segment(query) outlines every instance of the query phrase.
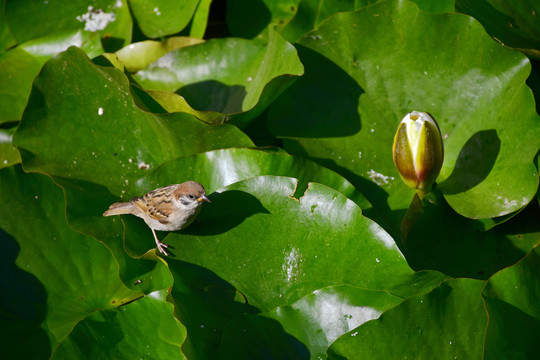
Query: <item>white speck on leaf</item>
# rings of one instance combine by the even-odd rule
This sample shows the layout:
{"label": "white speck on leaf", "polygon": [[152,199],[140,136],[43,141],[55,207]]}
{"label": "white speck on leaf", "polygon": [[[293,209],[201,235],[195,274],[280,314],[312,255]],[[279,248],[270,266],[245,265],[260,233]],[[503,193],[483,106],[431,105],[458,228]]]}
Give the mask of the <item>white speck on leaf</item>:
{"label": "white speck on leaf", "polygon": [[105,29],[110,23],[116,21],[116,14],[112,13],[107,13],[100,9],[95,10],[92,6],[88,6],[88,12],[76,17],[77,20],[85,23],[84,31],[94,32]]}
{"label": "white speck on leaf", "polygon": [[389,180],[394,180],[394,177],[390,176],[386,176],[382,174],[375,171],[376,170],[371,169],[368,173],[369,178],[379,186],[383,185],[388,184]]}
{"label": "white speck on leaf", "polygon": [[101,107],[99,107],[98,110],[98,114],[99,116],[103,115],[104,111],[105,110]]}
{"label": "white speck on leaf", "polygon": [[282,266],[283,271],[285,272],[287,277],[287,281],[291,281],[294,277],[298,275],[299,263],[301,260],[301,256],[296,248],[293,247],[289,253],[285,256],[284,260],[285,260]]}
{"label": "white speck on leaf", "polygon": [[151,166],[141,161],[138,164],[138,168],[141,169],[148,170],[150,167]]}

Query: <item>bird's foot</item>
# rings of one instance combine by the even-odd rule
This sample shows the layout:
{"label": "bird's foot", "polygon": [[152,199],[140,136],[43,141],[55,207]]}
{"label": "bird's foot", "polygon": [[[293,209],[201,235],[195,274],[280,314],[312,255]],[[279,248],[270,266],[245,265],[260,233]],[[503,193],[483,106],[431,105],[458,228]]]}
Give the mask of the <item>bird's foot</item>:
{"label": "bird's foot", "polygon": [[160,252],[166,256],[168,256],[168,254],[165,249],[168,248],[168,245],[159,241],[156,241],[157,248],[159,251]]}

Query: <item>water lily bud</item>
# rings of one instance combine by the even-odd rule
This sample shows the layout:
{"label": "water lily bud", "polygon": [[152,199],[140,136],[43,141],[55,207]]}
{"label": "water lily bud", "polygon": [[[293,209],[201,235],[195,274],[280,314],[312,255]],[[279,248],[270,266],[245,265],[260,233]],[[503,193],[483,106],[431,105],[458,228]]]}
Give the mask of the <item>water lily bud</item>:
{"label": "water lily bud", "polygon": [[428,192],[438,176],[442,166],[444,154],[442,137],[438,126],[436,122],[428,113],[413,111],[405,116],[402,120],[398,128],[394,139],[393,148],[393,159],[396,167],[403,181],[410,187],[417,190],[420,194],[424,194]]}

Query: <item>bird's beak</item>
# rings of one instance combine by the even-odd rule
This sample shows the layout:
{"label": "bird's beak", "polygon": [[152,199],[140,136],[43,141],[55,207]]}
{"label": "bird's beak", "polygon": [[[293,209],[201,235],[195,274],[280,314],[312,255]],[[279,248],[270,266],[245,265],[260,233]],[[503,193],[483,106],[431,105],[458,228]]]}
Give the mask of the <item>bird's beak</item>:
{"label": "bird's beak", "polygon": [[210,199],[204,194],[198,199],[197,200],[197,201],[202,202],[206,202],[211,203]]}

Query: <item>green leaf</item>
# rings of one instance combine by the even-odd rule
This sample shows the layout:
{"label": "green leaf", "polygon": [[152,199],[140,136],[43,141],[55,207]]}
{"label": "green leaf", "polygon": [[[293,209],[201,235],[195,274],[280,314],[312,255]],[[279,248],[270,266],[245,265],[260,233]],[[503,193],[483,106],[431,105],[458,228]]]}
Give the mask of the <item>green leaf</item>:
{"label": "green leaf", "polygon": [[193,17],[191,26],[190,31],[190,36],[196,38],[203,38],[207,28],[208,24],[211,2],[212,4],[212,0],[200,0],[198,5]]}
{"label": "green leaf", "polygon": [[[320,0],[228,0],[227,24],[233,36],[248,38],[262,37],[267,36],[265,29],[270,26],[274,28],[287,40],[294,43],[303,35],[310,31],[315,29],[328,17],[340,12],[353,11],[376,2],[372,0]],[[437,1],[425,0],[413,0],[424,11],[436,13],[453,12],[454,8],[454,0],[441,0]]]}
{"label": "green leaf", "polygon": [[18,43],[23,43],[38,38],[75,32],[80,29],[89,32],[98,32],[107,43],[118,42],[120,48],[131,41],[131,30],[132,24],[130,12],[124,0],[99,0],[95,1],[77,0],[67,2],[59,0],[22,0],[20,1],[7,1],[5,11],[6,18],[11,32]]}
{"label": "green leaf", "polygon": [[364,324],[340,338],[329,348],[328,359],[360,358],[381,359],[409,358],[414,359],[424,358],[429,359],[443,358],[450,359],[459,358],[478,359],[483,357],[483,340],[488,319],[480,295],[484,282],[470,279],[454,279],[445,282],[428,294],[413,297],[381,315],[379,319]]}
{"label": "green leaf", "polygon": [[[11,206],[3,206],[0,215],[3,272],[10,275],[2,277],[2,288],[8,290],[3,294],[0,307],[3,319],[0,323],[0,328],[3,335],[3,351],[7,357],[48,358],[51,352],[70,332],[77,323],[96,311],[114,308],[141,296],[141,292],[132,291],[125,287],[118,276],[118,265],[107,249],[95,240],[72,230],[65,221],[65,201],[59,188],[46,176],[38,174],[24,174],[19,165],[0,170],[0,188],[10,190],[0,192],[0,201]],[[27,356],[20,355],[22,350]]]}
{"label": "green leaf", "polygon": [[186,359],[181,350],[181,346],[185,338],[185,328],[174,318],[172,305],[166,301],[167,291],[161,291],[152,293],[140,299],[118,308],[97,312],[79,322],[72,332],[57,349],[52,359],[126,359],[133,358],[168,359]]}
{"label": "green leaf", "polygon": [[504,44],[511,47],[518,48],[530,56],[540,59],[540,11],[538,7],[538,3],[534,0],[527,0],[517,3],[506,0],[500,0],[496,1],[490,0],[456,0],[455,6],[457,11],[471,15],[483,25],[488,33]]}
{"label": "green leaf", "polygon": [[[278,31],[293,18],[296,13],[299,4],[302,0],[231,0],[227,2],[227,25],[233,36],[248,38],[254,38],[259,35],[266,35],[265,29],[275,27]],[[257,14],[257,16],[252,15]]]}
{"label": "green leaf", "polygon": [[284,177],[262,176],[241,181],[231,185],[211,196],[212,204],[204,207],[199,217],[200,221],[177,233],[171,233],[165,240],[172,245],[179,260],[187,260],[222,275],[251,300],[250,304],[264,311],[285,304],[290,304],[306,294],[322,287],[339,284],[348,284],[374,290],[391,290],[401,296],[414,294],[444,278],[436,273],[426,273],[427,282],[422,285],[418,283],[425,276],[411,271],[391,237],[375,223],[361,215],[361,210],[356,204],[334,190],[320,184],[311,183],[306,192],[298,199],[294,197],[297,180]]}
{"label": "green leaf", "polygon": [[188,329],[188,340],[195,353],[205,353],[204,358],[216,358],[212,350],[219,342],[224,325],[228,320],[245,313],[268,311],[277,307],[292,304],[311,292],[327,286],[348,284],[371,290],[387,290],[398,296],[409,296],[427,291],[440,283],[444,278],[441,273],[431,272],[413,273],[391,238],[380,226],[363,216],[357,205],[337,192],[323,185],[312,183],[301,198],[293,197],[298,182],[293,178],[264,176],[241,181],[222,189],[210,196],[212,203],[204,206],[197,222],[178,232],[171,233],[164,239],[171,252],[168,263],[175,280],[171,294],[178,311],[177,316]]}
{"label": "green leaf", "polygon": [[278,322],[264,317],[239,316],[226,324],[222,341],[219,347],[219,358],[224,359],[240,359],[244,360],[255,359],[309,359],[310,354],[308,348],[297,339],[285,332]]}
{"label": "green leaf", "polygon": [[232,38],[214,39],[197,45],[175,50],[162,57],[147,68],[138,72],[133,78],[145,89],[175,92],[185,98],[191,107],[198,110],[219,112],[228,115],[248,112],[250,113],[236,115],[235,120],[243,124],[259,114],[293,81],[294,77],[303,74],[303,67],[298,58],[295,48],[272,31],[268,42],[258,39],[252,41]]}
{"label": "green leaf", "polygon": [[12,136],[15,128],[10,129],[0,129],[0,168],[8,167],[21,162],[19,151],[12,145]]}
{"label": "green leaf", "polygon": [[145,68],[158,59],[173,50],[201,43],[203,40],[198,39],[191,37],[173,37],[160,41],[153,41],[149,40],[130,44],[116,52],[118,59],[125,67],[130,72],[136,72]]}
{"label": "green leaf", "polygon": [[278,307],[270,312],[260,315],[279,321],[285,331],[298,339],[308,347],[311,359],[317,359],[324,358],[328,347],[339,337],[368,321],[376,319],[384,312],[400,303],[403,299],[382,291],[373,291],[344,285],[325,288],[316,291],[306,296],[289,306]]}
{"label": "green leaf", "polygon": [[0,83],[0,123],[20,120],[25,106],[27,102],[33,80],[41,68],[41,64],[32,56],[23,50],[17,48],[0,53],[0,77],[2,80]]}
{"label": "green leaf", "polygon": [[35,57],[39,61],[42,66],[48,59],[65,50],[72,46],[76,46],[85,51],[90,58],[93,58],[100,55],[104,52],[99,34],[84,31],[80,29],[78,30],[45,36],[36,39],[30,40],[20,45],[19,48],[24,50]]}
{"label": "green leaf", "polygon": [[342,0],[338,1],[332,0],[301,0],[298,6],[298,9],[293,19],[288,22],[281,32],[282,36],[290,42],[296,42],[305,34],[313,30],[318,28],[323,21],[330,16],[339,12],[353,11],[361,8],[369,4],[369,0],[363,0],[359,1],[351,0]]}
{"label": "green leaf", "polygon": [[391,159],[391,144],[397,126],[404,115],[413,110],[430,112],[439,123],[444,140],[445,160],[438,182],[450,205],[460,214],[472,218],[487,218],[505,215],[524,207],[535,194],[538,184],[537,172],[531,160],[540,146],[540,129],[533,99],[525,83],[531,65],[522,54],[502,47],[486,35],[480,24],[465,16],[454,14],[427,14],[408,1],[385,1],[355,12],[334,15],[322,24],[319,29],[305,36],[298,46],[299,54],[306,68],[306,74],[282,94],[269,110],[269,127],[274,134],[284,139],[285,148],[290,152],[305,155],[343,174],[378,206],[372,217],[387,224],[387,229],[397,229],[403,212],[408,206],[413,193],[400,181]]}
{"label": "green leaf", "polygon": [[443,0],[434,2],[430,0],[412,0],[420,9],[426,12],[435,13],[449,13],[454,12],[454,6],[455,0]]}
{"label": "green leaf", "polygon": [[5,5],[8,0],[1,0],[0,3],[0,52],[16,44],[16,42],[12,35],[10,30],[7,24],[5,12]]}
{"label": "green leaf", "polygon": [[490,320],[488,324],[486,336],[486,358],[535,358],[537,351],[537,345],[540,339],[540,311],[537,300],[540,296],[540,249],[536,248],[525,258],[515,265],[499,272],[488,281],[482,295],[485,301]]}
{"label": "green leaf", "polygon": [[[24,151],[22,157],[26,170],[43,172],[67,178],[83,180],[107,186],[114,195],[123,195],[128,185],[165,161],[178,157],[218,148],[253,145],[245,135],[231,126],[208,126],[186,114],[173,114],[165,117],[143,112],[134,103],[129,91],[128,82],[124,74],[117,70],[93,65],[80,49],[72,48],[47,62],[40,76],[36,79],[30,101],[20,125],[14,136],[14,144]],[[70,62],[70,67],[64,69],[64,62]],[[190,141],[179,141],[183,135]]]}
{"label": "green leaf", "polygon": [[485,231],[475,223],[455,213],[444,200],[439,192],[435,191],[424,199],[423,213],[410,230],[404,248],[404,252],[411,267],[417,270],[435,269],[454,277],[469,277],[481,279],[486,279],[498,271],[515,263],[536,246],[540,244],[540,224],[538,224],[538,212],[533,209],[526,209],[505,223]]}
{"label": "green leaf", "polygon": [[[129,90],[128,79],[119,70],[97,66],[91,63],[81,50],[73,47],[46,63],[41,73],[36,79],[30,100],[24,116],[14,138],[14,143],[21,151],[25,170],[50,174],[64,188],[68,202],[68,219],[77,229],[102,241],[111,249],[121,265],[122,278],[130,288],[143,279],[141,287],[147,292],[170,286],[170,275],[162,263],[155,263],[156,260],[135,262],[127,254],[123,242],[123,228],[120,218],[105,218],[101,215],[113,202],[132,197],[125,193],[130,185],[156,167],[168,160],[214,149],[236,146],[252,146],[251,141],[241,131],[229,125],[209,126],[185,114],[175,114],[160,116],[141,111],[134,103]],[[142,238],[151,237],[151,233],[147,227],[138,236]]]}
{"label": "green leaf", "polygon": [[[288,358],[300,359],[304,358],[319,359],[326,357],[326,350],[338,337],[368,321],[378,318],[380,314],[400,303],[403,299],[393,296],[386,292],[367,290],[350,286],[343,285],[324,288],[307,295],[290,306],[282,306],[266,313],[236,318],[227,324],[220,348],[221,356],[231,358],[233,353],[238,358],[261,358],[263,353],[269,358],[285,358],[284,352],[293,353]],[[276,320],[281,326],[269,320]],[[284,350],[290,344],[290,349]]]}
{"label": "green leaf", "polygon": [[174,1],[170,0],[129,0],[129,4],[137,23],[144,35],[150,38],[156,38],[174,34],[179,32],[187,26],[197,8],[199,0]]}

